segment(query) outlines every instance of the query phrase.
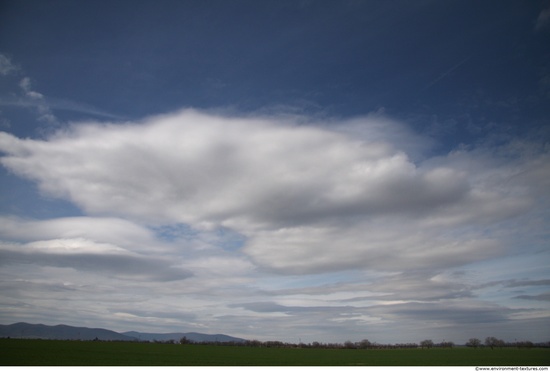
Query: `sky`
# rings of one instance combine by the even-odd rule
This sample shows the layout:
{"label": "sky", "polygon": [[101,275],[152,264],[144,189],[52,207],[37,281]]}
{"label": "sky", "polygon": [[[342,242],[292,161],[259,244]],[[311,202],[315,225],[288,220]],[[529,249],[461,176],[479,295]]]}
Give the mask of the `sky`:
{"label": "sky", "polygon": [[379,343],[465,341],[492,336],[508,341],[550,342],[550,2],[513,0],[267,1],[218,0],[150,1],[1,0],[0,9],[0,324],[22,322],[108,328],[117,331],[222,333],[249,339],[310,343],[370,340]]}

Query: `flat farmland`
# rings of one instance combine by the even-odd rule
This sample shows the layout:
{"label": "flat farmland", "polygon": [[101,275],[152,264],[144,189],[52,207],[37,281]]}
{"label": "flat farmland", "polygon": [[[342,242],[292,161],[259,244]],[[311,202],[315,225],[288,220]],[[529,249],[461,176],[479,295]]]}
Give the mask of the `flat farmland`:
{"label": "flat farmland", "polygon": [[0,339],[0,365],[7,366],[362,366],[546,366],[550,365],[550,349],[535,348],[528,349],[505,348],[492,350],[488,348],[473,349],[462,347],[453,348],[371,350],[355,349],[321,349],[305,348],[301,349],[204,345],[157,344],[153,343],[109,342],[40,340]]}

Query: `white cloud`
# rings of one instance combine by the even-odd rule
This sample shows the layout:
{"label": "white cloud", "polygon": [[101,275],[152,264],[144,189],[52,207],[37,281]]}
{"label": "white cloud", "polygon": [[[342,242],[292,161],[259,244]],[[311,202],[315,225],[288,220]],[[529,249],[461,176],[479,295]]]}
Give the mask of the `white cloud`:
{"label": "white cloud", "polygon": [[72,217],[37,221],[5,216],[0,216],[0,234],[3,238],[18,241],[42,241],[60,239],[85,239],[100,243],[113,244],[118,246],[129,247],[135,252],[149,252],[162,250],[162,243],[156,242],[151,231],[143,227],[122,219],[114,218]]}
{"label": "white cloud", "polygon": [[[314,126],[294,125],[272,119],[250,118],[224,118],[188,110],[173,115],[151,118],[140,124],[114,125],[92,124],[75,126],[44,141],[18,140],[7,134],[2,135],[2,148],[12,155],[3,158],[3,164],[15,172],[38,181],[42,190],[55,196],[70,199],[90,213],[126,215],[136,218],[197,224],[220,224],[240,229],[304,224],[345,215],[369,215],[391,213],[415,213],[420,210],[431,210],[456,203],[469,195],[470,187],[464,173],[447,167],[419,168],[384,138],[357,139]],[[377,124],[365,119],[364,126],[368,128]]]}
{"label": "white cloud", "polygon": [[[138,123],[115,124],[85,123],[75,125],[44,140],[18,139],[6,133],[0,134],[0,148],[7,153],[1,162],[14,172],[37,182],[43,192],[72,201],[90,214],[128,218],[154,225],[184,223],[199,229],[221,226],[235,230],[247,238],[243,251],[259,265],[281,272],[317,272],[357,268],[376,268],[386,270],[401,270],[407,268],[450,267],[500,255],[497,237],[485,236],[475,225],[495,223],[522,214],[531,207],[534,199],[529,184],[509,181],[518,170],[543,180],[548,171],[539,156],[509,165],[487,153],[462,151],[416,164],[400,149],[406,138],[417,141],[402,125],[376,115],[335,123],[289,122],[288,117],[227,117],[190,110],[150,118]],[[466,234],[461,231],[466,226],[471,228]]]}

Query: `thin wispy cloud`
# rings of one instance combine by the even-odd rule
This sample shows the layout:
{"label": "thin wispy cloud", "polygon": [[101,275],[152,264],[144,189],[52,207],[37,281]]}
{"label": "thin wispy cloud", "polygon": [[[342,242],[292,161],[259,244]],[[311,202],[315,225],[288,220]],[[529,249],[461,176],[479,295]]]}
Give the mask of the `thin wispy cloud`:
{"label": "thin wispy cloud", "polygon": [[548,28],[550,24],[550,8],[546,8],[541,11],[538,16],[535,23],[535,30],[537,31],[541,31],[544,29]]}
{"label": "thin wispy cloud", "polygon": [[0,100],[0,106],[7,106],[27,108],[32,108],[36,109],[40,112],[56,110],[67,111],[89,115],[95,118],[105,118],[115,120],[124,120],[124,117],[98,109],[92,106],[63,99],[49,98],[45,97],[40,93],[31,91],[29,92],[25,92],[25,97],[6,99]]}
{"label": "thin wispy cloud", "polygon": [[13,73],[18,70],[18,67],[12,63],[11,59],[6,56],[5,55],[0,53],[0,75],[5,75],[3,76],[9,75]]}
{"label": "thin wispy cloud", "polygon": [[57,126],[60,124],[59,121],[53,113],[50,107],[44,99],[44,95],[32,89],[31,81],[29,77],[25,77],[20,81],[19,85],[23,92],[25,97],[29,99],[28,106],[36,108],[39,116],[38,120],[46,123],[53,126]]}
{"label": "thin wispy cloud", "polygon": [[464,64],[468,62],[471,58],[472,57],[467,57],[459,62],[443,73],[438,77],[432,81],[425,87],[423,88],[421,92],[428,89],[442,80],[451,74],[457,69],[461,67]]}
{"label": "thin wispy cloud", "polygon": [[17,66],[5,54],[0,54],[0,75],[7,77],[13,77],[18,78],[17,89],[12,88],[8,95],[0,96],[0,106],[9,107],[27,108],[35,111],[37,116],[37,120],[43,124],[42,132],[47,133],[54,131],[63,125],[63,121],[57,117],[54,111],[59,110],[72,112],[80,114],[90,115],[95,118],[104,118],[122,121],[123,117],[104,111],[87,104],[75,102],[67,99],[59,99],[47,97],[42,93],[33,88],[33,83],[31,78],[23,74],[23,69]]}

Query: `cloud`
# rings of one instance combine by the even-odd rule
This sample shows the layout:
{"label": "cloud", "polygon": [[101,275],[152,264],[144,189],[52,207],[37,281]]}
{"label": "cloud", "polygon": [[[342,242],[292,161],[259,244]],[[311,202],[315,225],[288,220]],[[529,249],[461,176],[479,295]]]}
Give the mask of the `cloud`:
{"label": "cloud", "polygon": [[131,247],[133,252],[150,252],[154,250],[162,250],[162,244],[155,241],[153,234],[150,230],[126,220],[115,218],[72,217],[42,220],[29,220],[7,216],[0,216],[0,234],[3,238],[21,242],[27,242],[41,240],[66,239],[84,239],[126,247]]}
{"label": "cloud", "polygon": [[[2,317],[48,322],[54,321],[96,325],[100,324],[131,327],[121,330],[154,328],[164,325],[173,331],[175,326],[205,331],[194,323],[191,313],[204,314],[201,318],[208,318],[207,307],[214,306],[221,308],[225,297],[250,295],[251,291],[247,286],[251,283],[255,268],[249,261],[215,245],[228,234],[217,232],[198,232],[171,226],[144,226],[120,218],[83,216],[40,220],[31,220],[2,215],[0,222],[0,264]],[[72,310],[59,319],[59,304],[65,304]],[[167,229],[171,235],[166,239]],[[103,314],[109,314],[107,321]]]}
{"label": "cloud", "polygon": [[521,299],[539,301],[550,301],[550,292],[547,293],[546,293],[535,295],[522,295],[514,297],[514,298]]}
{"label": "cloud", "polygon": [[536,312],[530,309],[512,309],[472,299],[455,300],[431,302],[410,302],[400,301],[381,305],[361,306],[307,306],[285,305],[272,301],[235,304],[234,307],[246,309],[257,316],[261,322],[250,315],[251,325],[266,326],[273,335],[273,339],[279,339],[282,335],[275,325],[279,322],[284,322],[291,329],[300,329],[311,342],[329,332],[333,338],[341,341],[367,339],[377,342],[388,342],[393,334],[400,334],[399,342],[417,342],[426,338],[448,340],[452,332],[453,342],[462,343],[473,337],[481,338],[491,334],[508,339],[518,338],[529,339],[545,339],[547,333],[539,328],[548,322],[548,315],[528,320],[522,319],[523,314]]}
{"label": "cloud", "polygon": [[[455,267],[503,255],[507,248],[496,234],[487,234],[475,225],[491,226],[522,215],[532,207],[535,195],[544,196],[544,190],[531,187],[530,181],[547,179],[548,169],[540,152],[515,161],[504,161],[485,151],[460,151],[415,163],[400,148],[408,133],[401,124],[376,116],[339,121],[312,122],[304,118],[293,121],[287,117],[227,116],[191,110],[185,110],[132,123],[115,124],[91,122],[76,124],[43,140],[19,139],[7,133],[0,133],[0,149],[5,152],[2,164],[17,174],[36,181],[43,193],[72,201],[90,215],[129,218],[142,224],[157,225],[185,224],[199,231],[222,227],[242,234],[242,252],[260,267],[287,274],[313,273],[352,269],[368,269],[392,271]],[[412,143],[417,137],[409,136]]]}
{"label": "cloud", "polygon": [[276,271],[296,274],[306,272],[319,272],[357,268],[391,271],[427,269],[432,267],[447,268],[498,256],[501,252],[496,241],[463,237],[459,239],[445,238],[435,231],[419,231],[420,227],[413,222],[408,222],[409,226],[404,226],[405,221],[393,223],[383,219],[378,223],[371,220],[369,224],[361,223],[350,229],[342,226],[332,227],[325,226],[288,228],[258,233],[249,241],[244,250],[259,265],[272,268]]}
{"label": "cloud", "polygon": [[12,62],[8,57],[3,54],[0,54],[0,75],[6,76],[18,71],[19,68],[15,65]]}
{"label": "cloud", "polygon": [[[104,213],[114,209],[133,217],[155,216],[185,223],[205,223],[250,227],[255,224],[286,225],[289,217],[306,222],[351,213],[366,214],[413,210],[424,203],[444,204],[460,198],[468,187],[462,175],[447,169],[419,170],[402,154],[381,141],[372,143],[354,140],[339,134],[308,126],[292,126],[275,120],[214,117],[189,110],[177,114],[154,118],[137,125],[82,125],[58,135],[43,143],[49,155],[35,153],[26,158],[4,158],[4,165],[14,161],[19,163],[14,168],[38,180],[43,190],[54,195],[69,198],[90,213]],[[61,152],[73,152],[74,159],[46,165]],[[33,152],[35,142],[6,139]],[[74,166],[78,163],[84,163],[93,170]],[[44,161],[35,161],[45,155]]]}
{"label": "cloud", "polygon": [[373,215],[397,213],[416,213],[423,210],[433,210],[465,200],[472,193],[464,172],[441,166],[425,170],[414,165],[405,154],[395,149],[382,139],[371,141],[358,140],[312,126],[294,126],[274,120],[254,118],[222,118],[188,110],[177,114],[153,118],[139,124],[115,125],[92,124],[76,126],[45,141],[19,140],[6,133],[2,134],[2,148],[11,155],[3,158],[3,164],[15,172],[37,180],[42,190],[52,195],[70,199],[90,213],[117,213],[138,218],[156,218],[193,224],[204,223],[250,228],[256,225],[285,226],[316,221],[346,215]]}
{"label": "cloud", "polygon": [[43,94],[32,90],[31,81],[30,77],[25,77],[20,81],[19,85],[31,103],[30,105],[35,107],[39,114],[38,120],[46,123],[55,126],[59,125],[59,121],[53,113],[50,107],[47,103]]}
{"label": "cloud", "polygon": [[524,280],[518,281],[516,280],[512,280],[505,286],[510,287],[515,287],[536,286],[550,286],[550,279],[544,279],[542,280]]}
{"label": "cloud", "polygon": [[422,92],[430,88],[441,80],[448,76],[465,63],[469,61],[471,57],[467,57],[459,62],[443,73],[437,78],[429,83],[426,87],[425,87],[420,91]]}
{"label": "cloud", "polygon": [[258,302],[252,303],[236,304],[231,307],[242,307],[246,309],[251,311],[263,313],[264,312],[268,313],[273,312],[290,314],[301,313],[316,313],[321,312],[326,314],[328,310],[329,311],[334,312],[349,311],[353,308],[349,306],[325,306],[321,307],[309,306],[286,306],[282,305],[272,302]]}
{"label": "cloud", "polygon": [[535,23],[535,29],[536,31],[540,31],[546,28],[550,23],[550,8],[546,8],[548,9],[543,9],[539,14]]}
{"label": "cloud", "polygon": [[[30,76],[24,76],[22,69],[14,64],[7,56],[0,54],[0,76],[11,76],[19,82],[12,87],[10,94],[4,94],[0,99],[0,106],[6,106],[28,108],[35,110],[38,115],[38,120],[47,126],[41,130],[47,134],[61,126],[61,120],[55,115],[54,110],[58,110],[69,111],[92,116],[97,117],[118,120],[123,120],[121,116],[112,114],[99,109],[94,106],[65,99],[47,97],[42,93],[35,90]],[[0,118],[0,125],[9,126],[9,121],[5,118]]]}
{"label": "cloud", "polygon": [[448,326],[455,326],[460,325],[465,327],[472,324],[502,323],[509,319],[517,310],[510,309],[492,305],[485,304],[477,301],[469,301],[462,300],[440,303],[423,303],[419,302],[405,303],[378,306],[374,306],[368,309],[373,314],[380,316],[384,315],[388,318],[394,321],[405,322],[423,322],[426,324],[437,324],[441,327]]}
{"label": "cloud", "polygon": [[118,120],[123,120],[124,118],[122,116],[107,112],[97,108],[91,105],[73,101],[65,99],[61,99],[49,97],[47,100],[51,108],[57,110],[63,110],[70,111],[83,114],[88,114],[97,117]]}
{"label": "cloud", "polygon": [[51,110],[56,110],[69,111],[82,114],[90,115],[96,117],[118,120],[124,120],[122,116],[110,113],[99,109],[91,105],[75,102],[70,100],[47,97],[40,93],[32,91],[34,92],[25,93],[25,97],[15,99],[11,98],[0,100],[0,106],[10,106],[35,109],[45,111],[41,106],[45,106]]}
{"label": "cloud", "polygon": [[475,297],[472,286],[465,283],[438,273],[422,271],[408,271],[410,272],[401,273],[388,276],[375,281],[369,284],[370,290],[382,294],[375,298],[381,301],[437,301],[457,299],[471,298]]}
{"label": "cloud", "polygon": [[[397,342],[388,332],[401,335],[399,342],[417,342],[419,337],[447,337],[446,332],[461,323],[457,340],[503,334],[499,330],[544,339],[538,326],[545,321],[545,309],[518,309],[518,305],[536,299],[508,288],[544,285],[542,273],[535,279],[522,268],[511,274],[505,257],[544,250],[548,199],[548,157],[546,148],[521,140],[496,148],[459,149],[448,154],[427,158],[432,143],[381,113],[351,119],[317,118],[283,115],[239,115],[185,110],[130,123],[78,122],[43,139],[22,139],[0,132],[1,164],[17,175],[35,181],[43,194],[68,200],[79,206],[86,216],[39,220],[0,216],[0,226],[2,270],[2,309],[21,318],[55,317],[57,303],[71,299],[71,309],[103,324],[173,331],[176,326],[187,330],[224,332],[244,337],[290,340],[298,331],[311,341],[329,338],[340,341],[367,338],[382,342]],[[483,302],[478,299],[486,292],[499,300]],[[503,281],[492,270],[509,273]],[[483,263],[491,260],[495,266],[487,271]],[[463,269],[463,276],[452,273]]]}
{"label": "cloud", "polygon": [[168,281],[185,279],[191,275],[189,272],[171,267],[170,261],[132,253],[122,248],[109,244],[95,242],[83,239],[55,239],[47,241],[37,241],[21,245],[21,244],[6,243],[0,244],[0,254],[2,265],[35,265],[41,267],[47,266],[56,267],[68,267],[80,271],[91,271],[95,273],[103,273],[120,278],[127,277],[140,277],[151,280],[162,281]]}
{"label": "cloud", "polygon": [[160,281],[184,279],[192,275],[190,271],[174,265],[169,258],[174,249],[157,240],[152,232],[145,228],[124,220],[113,218],[72,217],[38,221],[2,216],[0,220],[0,235],[5,241],[0,244],[0,253],[3,265],[29,265],[57,267],[63,267],[106,274],[118,277],[142,277]]}

